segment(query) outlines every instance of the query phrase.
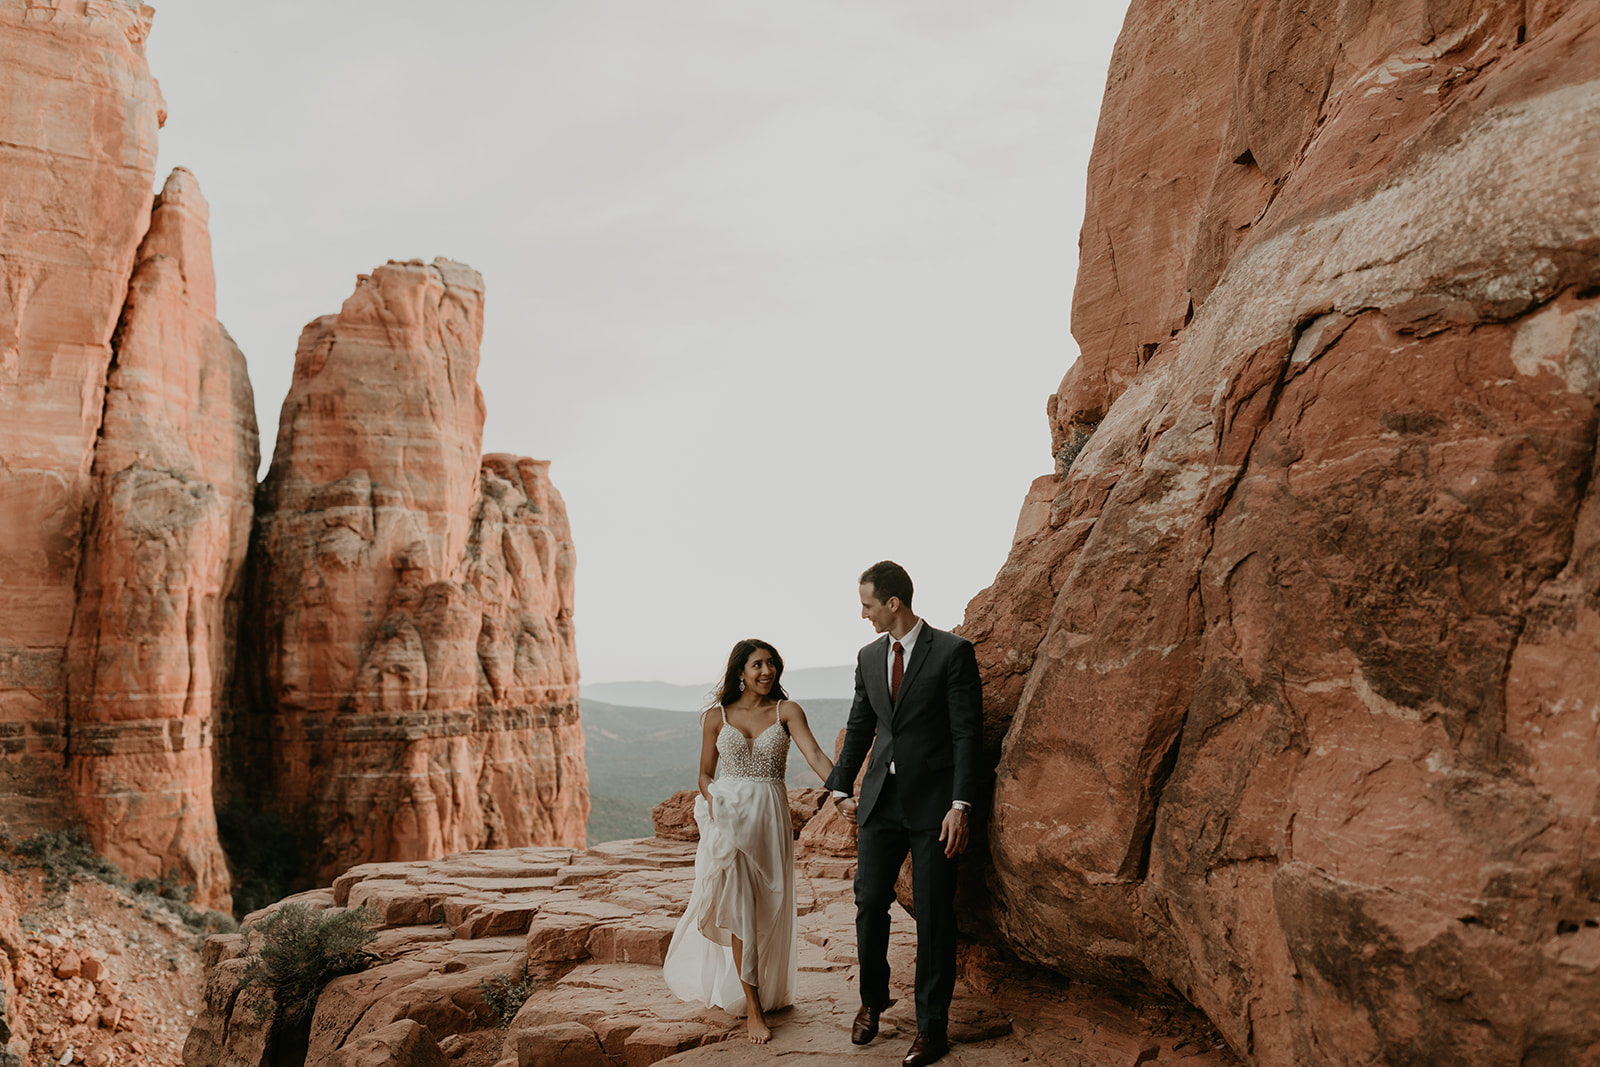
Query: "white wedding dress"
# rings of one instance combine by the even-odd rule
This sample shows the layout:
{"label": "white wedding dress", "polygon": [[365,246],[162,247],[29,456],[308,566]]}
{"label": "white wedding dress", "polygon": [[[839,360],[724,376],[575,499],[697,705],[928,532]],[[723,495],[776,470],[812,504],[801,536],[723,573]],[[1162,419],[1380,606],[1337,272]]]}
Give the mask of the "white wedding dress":
{"label": "white wedding dress", "polygon": [[704,796],[695,798],[694,812],[700,835],[693,887],[687,908],[676,928],[663,964],[664,980],[679,998],[720,1008],[734,1015],[746,1014],[745,999],[730,947],[733,935],[742,940],[743,981],[758,989],[763,1012],[793,1004],[797,973],[795,882],[791,824],[784,780],[790,738],[778,720],[751,741],[724,717],[717,739],[718,776],[709,788],[714,803],[709,814]]}

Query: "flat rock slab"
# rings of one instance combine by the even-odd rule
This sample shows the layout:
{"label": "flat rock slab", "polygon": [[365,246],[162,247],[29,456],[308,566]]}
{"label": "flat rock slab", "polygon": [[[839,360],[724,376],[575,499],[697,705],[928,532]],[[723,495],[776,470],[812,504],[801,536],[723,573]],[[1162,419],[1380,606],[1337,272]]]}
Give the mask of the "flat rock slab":
{"label": "flat rock slab", "polygon": [[461,921],[453,927],[454,936],[463,939],[475,939],[508,934],[525,934],[539,908],[537,902],[526,900],[499,900],[479,904],[466,912]]}
{"label": "flat rock slab", "polygon": [[[333,892],[319,891],[314,905],[374,903],[390,918],[371,948],[383,961],[365,972],[336,979],[321,996],[313,1025],[311,1062],[328,1062],[349,1046],[351,1063],[363,1063],[412,1031],[400,1022],[421,1023],[438,1042],[458,1033],[500,1049],[497,1067],[646,1067],[651,1064],[830,1064],[899,1064],[915,1033],[914,998],[914,922],[898,905],[891,908],[892,1003],[872,1044],[857,1048],[848,1037],[859,1004],[853,897],[848,880],[799,876],[799,968],[795,1005],[769,1014],[774,1039],[763,1047],[746,1041],[744,1019],[675,997],[661,978],[661,961],[690,892],[694,843],[624,840],[584,853],[546,849],[464,854],[429,863],[365,864],[340,877]],[[952,1066],[994,1067],[1026,1062],[1039,1067],[1111,1067],[1183,1063],[1193,1067],[1238,1067],[1212,1033],[1161,1023],[1108,996],[1063,985],[1008,985],[987,997],[959,982],[951,1010]],[[238,934],[208,942],[208,1004],[226,1005],[238,980]],[[484,987],[513,985],[526,978],[533,990],[502,1033]],[[255,1024],[247,1011],[216,1019],[210,1006],[197,1024],[218,1035],[217,1047]],[[561,876],[527,873],[542,866]],[[240,1034],[235,1047],[257,1046]]]}

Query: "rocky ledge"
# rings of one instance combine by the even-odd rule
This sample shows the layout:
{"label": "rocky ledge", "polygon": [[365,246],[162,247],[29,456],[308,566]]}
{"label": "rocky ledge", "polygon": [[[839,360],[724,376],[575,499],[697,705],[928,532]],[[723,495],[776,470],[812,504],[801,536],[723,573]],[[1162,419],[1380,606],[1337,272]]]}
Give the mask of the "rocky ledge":
{"label": "rocky ledge", "polygon": [[[849,1044],[848,1030],[856,1007],[853,910],[848,864],[802,864],[797,883],[801,944],[798,1006],[774,1014],[775,1040],[760,1050],[744,1042],[741,1019],[675,999],[660,977],[660,965],[692,884],[695,843],[655,838],[614,842],[583,851],[549,847],[465,852],[430,861],[364,864],[341,875],[331,887],[287,898],[317,910],[370,907],[382,921],[372,968],[330,982],[316,1004],[306,1062],[322,1064],[490,1064],[506,1067],[638,1067],[670,1059],[673,1064],[760,1062],[798,1053],[801,1063],[898,1063],[915,1028],[910,989],[915,949],[912,920],[897,908],[890,960],[900,985],[881,1037],[862,1049]],[[1202,1017],[1166,1006],[1140,1009],[1073,987],[1032,984],[1019,978],[979,991],[959,985],[952,1018],[953,1065],[1183,1063],[1192,1067],[1222,1067],[1236,1063]],[[228,933],[206,942],[205,1006],[183,1050],[187,1067],[259,1067],[271,1061],[264,1028],[240,990],[244,935]],[[526,974],[534,991],[506,1025],[485,996],[484,983],[514,982]]]}

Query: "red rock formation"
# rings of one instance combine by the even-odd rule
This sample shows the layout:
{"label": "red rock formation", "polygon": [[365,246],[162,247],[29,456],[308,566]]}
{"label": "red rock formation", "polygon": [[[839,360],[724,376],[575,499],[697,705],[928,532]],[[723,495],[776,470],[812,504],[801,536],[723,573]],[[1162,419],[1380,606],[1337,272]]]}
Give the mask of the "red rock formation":
{"label": "red rock formation", "polygon": [[363,281],[340,314],[313,322],[304,336],[259,530],[248,695],[260,699],[229,750],[214,760],[212,737],[235,740],[231,702],[258,446],[244,359],[217,322],[205,204],[187,171],[175,171],[151,215],[149,195],[161,101],[142,54],[152,10],[123,0],[62,7],[0,0],[0,45],[13,60],[0,101],[0,592],[0,818],[14,833],[84,821],[95,846],[132,876],[179,875],[205,904],[226,905],[229,887],[213,814],[213,778],[229,793],[264,793],[318,842],[324,869],[359,859],[424,857],[471,846],[581,843],[587,806],[571,621],[573,552],[563,504],[542,462],[479,454],[484,405],[474,379],[482,324],[482,279],[457,263],[390,264]]}
{"label": "red rock formation", "polygon": [[66,708],[65,657],[75,609],[76,581],[91,491],[90,471],[116,325],[141,237],[149,221],[156,135],[164,106],[143,54],[152,9],[132,0],[46,7],[28,0],[0,0],[0,53],[6,57],[0,88],[0,411],[0,628],[0,729],[5,757],[0,766],[4,819],[14,831],[57,825],[63,812]]}
{"label": "red rock formation", "polygon": [[[614,1067],[656,1063],[676,1054],[675,1064],[752,1063],[742,1021],[715,1008],[680,1000],[665,986],[660,967],[692,888],[695,844],[642,839],[616,842],[581,852],[550,847],[468,853],[423,862],[366,864],[340,874],[329,889],[306,892],[288,900],[315,912],[334,907],[369,907],[380,919],[371,968],[332,980],[317,997],[304,1061],[314,1064],[362,1063],[374,1045],[394,1047],[400,1020],[425,1028],[451,1061],[535,1067]],[[1193,1010],[1136,1010],[1097,990],[1015,973],[989,989],[956,985],[949,1029],[965,1063],[1150,1064],[1160,1067],[1237,1067],[1210,1026]],[[806,1063],[841,1059],[850,1020],[857,1010],[853,894],[848,876],[796,874],[799,984],[795,1008],[778,1016],[774,1051]],[[206,940],[205,1000],[183,1047],[186,1067],[256,1067],[273,1061],[253,995],[241,991],[246,934],[224,934]],[[889,945],[895,1000],[870,1055],[880,1062],[902,1055],[914,1030],[914,921],[909,910],[894,908]],[[509,1020],[498,1017],[484,990],[526,974],[534,991]],[[247,927],[280,905],[247,918]]]}
{"label": "red rock formation", "polygon": [[1006,567],[970,608],[964,630],[979,646],[992,737],[1005,736],[989,828],[996,925],[1023,956],[1071,974],[1182,992],[1213,1017],[1237,1050],[1261,1064],[1578,1062],[1600,1039],[1600,879],[1588,857],[1600,844],[1600,501],[1594,488],[1600,361],[1600,7],[1576,2],[1346,5],[1252,0],[1135,1],[1115,53],[1093,161],[1074,329],[1084,351],[1049,405],[1063,475],[1035,481]]}
{"label": "red rock formation", "polygon": [[588,803],[576,693],[578,676],[571,619],[574,557],[564,505],[539,461],[478,454],[484,406],[475,380],[483,310],[483,282],[474,270],[443,259],[390,263],[363,277],[340,313],[311,322],[302,337],[272,467],[259,493],[253,568],[252,648],[259,650],[256,738],[271,754],[258,773],[274,803],[320,844],[316,870],[327,876],[359,860],[427,858],[463,848],[582,843]]}
{"label": "red rock formation", "polygon": [[68,677],[70,702],[69,787],[71,799],[96,848],[131,877],[161,877],[175,871],[203,905],[227,907],[228,884],[213,816],[211,735],[231,683],[244,557],[248,545],[258,454],[253,398],[243,356],[217,321],[206,204],[191,174],[175,169],[155,204],[119,325],[92,474],[94,498],[82,563]]}
{"label": "red rock formation", "polygon": [[697,842],[699,838],[698,826],[694,818],[693,803],[698,790],[681,790],[654,806],[651,811],[655,837],[662,840]]}

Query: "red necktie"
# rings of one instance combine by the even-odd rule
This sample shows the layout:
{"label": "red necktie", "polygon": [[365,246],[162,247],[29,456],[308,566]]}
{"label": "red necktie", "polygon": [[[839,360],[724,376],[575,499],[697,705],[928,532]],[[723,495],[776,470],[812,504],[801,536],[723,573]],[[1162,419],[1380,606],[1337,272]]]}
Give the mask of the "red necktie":
{"label": "red necktie", "polygon": [[903,660],[903,645],[897,641],[893,643],[894,659],[891,675],[891,702],[896,701],[903,678],[904,669]]}

